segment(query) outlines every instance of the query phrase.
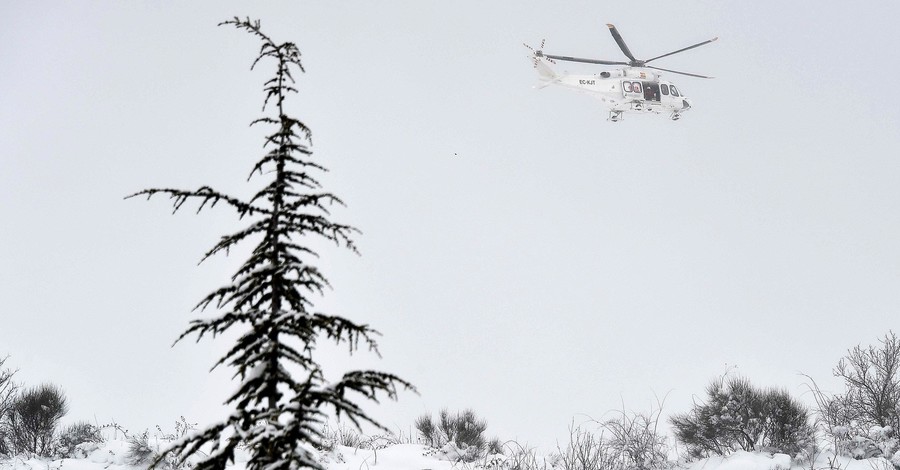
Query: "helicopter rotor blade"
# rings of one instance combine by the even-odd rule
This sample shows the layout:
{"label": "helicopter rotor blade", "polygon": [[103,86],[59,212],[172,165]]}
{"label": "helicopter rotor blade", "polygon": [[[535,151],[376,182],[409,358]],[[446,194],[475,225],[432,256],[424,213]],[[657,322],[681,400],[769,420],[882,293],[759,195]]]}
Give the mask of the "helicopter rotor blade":
{"label": "helicopter rotor blade", "polygon": [[628,65],[628,62],[614,61],[610,61],[594,59],[580,58],[565,56],[552,55],[548,54],[543,54],[542,51],[537,51],[537,55],[551,59],[559,60],[564,61],[586,63],[592,64],[609,65]]}
{"label": "helicopter rotor blade", "polygon": [[707,44],[711,43],[717,40],[719,38],[717,37],[712,38],[712,39],[695,44],[678,50],[661,55],[644,61],[645,64],[654,60],[665,57],[670,56],[682,52]]}
{"label": "helicopter rotor blade", "polygon": [[633,55],[625,43],[622,37],[614,25],[610,24],[607,24],[611,34],[618,45],[624,54],[633,62],[639,62]]}
{"label": "helicopter rotor blade", "polygon": [[657,70],[678,74],[695,77],[698,78],[711,79],[715,77],[713,77],[690,73],[677,71],[653,66],[645,65],[644,67]]}

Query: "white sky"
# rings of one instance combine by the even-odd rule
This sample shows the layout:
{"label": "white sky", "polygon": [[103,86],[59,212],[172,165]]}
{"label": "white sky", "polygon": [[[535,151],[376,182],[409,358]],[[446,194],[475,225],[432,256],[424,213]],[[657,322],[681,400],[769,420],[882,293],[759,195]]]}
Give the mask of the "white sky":
{"label": "white sky", "polygon": [[[258,114],[268,63],[248,72],[259,43],[245,33],[214,25],[235,15],[259,18],[271,37],[299,44],[307,69],[294,110],[313,130],[316,156],[333,171],[323,180],[349,204],[335,218],[361,227],[361,256],[326,248],[323,265],[334,286],[320,308],[371,324],[383,333],[381,361],[322,348],[322,357],[335,374],[350,367],[375,367],[407,377],[422,392],[371,410],[384,424],[408,432],[421,412],[470,407],[489,420],[489,433],[549,448],[566,438],[568,422],[622,407],[644,409],[667,392],[666,414],[686,411],[711,378],[733,365],[754,383],[803,393],[801,371],[833,388],[829,370],[850,346],[872,343],[895,325],[900,295],[900,107],[896,26],[900,5],[893,1],[850,2],[578,1],[532,3],[463,1],[327,2],[6,2],[0,8],[0,344],[26,385],[48,380],[64,387],[72,403],[69,419],[116,420],[132,430],[170,423],[180,415],[205,424],[220,412],[218,405],[231,390],[228,371],[205,373],[228,342],[169,345],[194,316],[189,309],[208,291],[227,281],[241,254],[195,266],[205,250],[239,223],[226,210],[171,216],[168,201],[123,201],[125,195],[153,185],[190,189],[206,183],[239,196],[252,192],[243,179],[260,153],[260,132],[246,127]],[[560,89],[532,90],[536,80],[521,42],[546,43],[548,53],[621,60],[622,56],[603,24],[615,23],[636,56],[648,58],[719,35],[717,43],[659,61],[659,66],[716,76],[714,81],[668,75],[695,103],[683,120],[629,115],[623,123],[609,123],[598,101]],[[557,70],[599,71],[589,66],[559,64]]]}

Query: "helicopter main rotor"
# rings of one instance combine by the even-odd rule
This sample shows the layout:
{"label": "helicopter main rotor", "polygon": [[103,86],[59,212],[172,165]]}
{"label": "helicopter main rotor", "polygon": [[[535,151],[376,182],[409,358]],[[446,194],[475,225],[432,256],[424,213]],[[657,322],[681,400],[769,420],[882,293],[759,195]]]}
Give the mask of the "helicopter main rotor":
{"label": "helicopter main rotor", "polygon": [[611,24],[606,24],[620,49],[629,60],[629,62],[582,58],[556,55],[544,54],[542,50],[535,51],[536,57],[545,57],[549,59],[585,63],[605,65],[623,65],[633,67],[642,67],[699,78],[714,78],[706,76],[656,67],[646,64],[652,61],[686,51],[716,41],[718,37],[713,38],[681,49],[657,56],[650,59],[642,60],[636,59],[633,55],[615,26]]}

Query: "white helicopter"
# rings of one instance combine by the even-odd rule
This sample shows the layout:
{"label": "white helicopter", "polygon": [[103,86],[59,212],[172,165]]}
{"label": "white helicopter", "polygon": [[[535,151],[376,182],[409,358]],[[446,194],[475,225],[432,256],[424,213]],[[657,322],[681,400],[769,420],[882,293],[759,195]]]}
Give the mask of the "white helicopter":
{"label": "white helicopter", "polygon": [[[671,120],[678,120],[684,112],[691,108],[691,103],[673,83],[661,79],[660,74],[649,69],[707,79],[711,77],[661,68],[647,65],[651,61],[679,53],[716,41],[718,37],[646,60],[638,60],[632,54],[614,25],[607,24],[611,34],[629,62],[579,58],[566,56],[545,54],[543,51],[544,41],[538,51],[525,44],[532,52],[532,59],[541,83],[536,88],[543,88],[550,85],[557,85],[589,94],[598,98],[610,109],[608,120],[615,122],[622,120],[624,112],[652,113],[656,114],[669,113]],[[623,65],[627,67],[602,72],[592,75],[558,74],[546,64],[545,60],[555,64],[555,60],[606,65]]]}

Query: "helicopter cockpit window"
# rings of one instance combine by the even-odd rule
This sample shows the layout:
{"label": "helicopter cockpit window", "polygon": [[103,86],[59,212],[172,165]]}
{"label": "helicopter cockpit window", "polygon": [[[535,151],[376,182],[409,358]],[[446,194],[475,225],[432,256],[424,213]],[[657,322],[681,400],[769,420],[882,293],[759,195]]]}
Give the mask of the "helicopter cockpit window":
{"label": "helicopter cockpit window", "polygon": [[670,87],[672,95],[677,97],[680,96],[678,91],[674,85],[670,86]]}
{"label": "helicopter cockpit window", "polygon": [[633,82],[633,92],[636,93],[641,93],[642,91],[641,83],[639,82]]}
{"label": "helicopter cockpit window", "polygon": [[632,83],[633,82],[625,81],[623,83],[623,88],[625,92],[632,92]]}
{"label": "helicopter cockpit window", "polygon": [[664,95],[669,95],[669,86],[666,84],[660,84],[661,92]]}

